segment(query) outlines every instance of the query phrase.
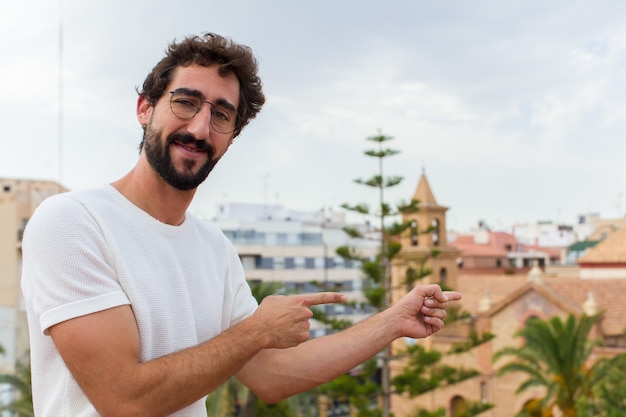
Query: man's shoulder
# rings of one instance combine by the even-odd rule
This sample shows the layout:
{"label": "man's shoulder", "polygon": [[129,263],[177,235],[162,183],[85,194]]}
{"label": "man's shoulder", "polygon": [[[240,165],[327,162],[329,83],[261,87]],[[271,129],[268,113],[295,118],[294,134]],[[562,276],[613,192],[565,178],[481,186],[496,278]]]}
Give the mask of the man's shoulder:
{"label": "man's shoulder", "polygon": [[32,218],[56,218],[58,217],[67,219],[85,215],[93,210],[93,208],[105,205],[115,199],[110,186],[102,186],[88,189],[69,191],[53,195],[48,197],[38,206],[33,214]]}
{"label": "man's shoulder", "polygon": [[71,201],[75,201],[77,202],[111,198],[111,185],[103,185],[101,186],[84,189],[67,191],[47,197],[42,203],[50,204],[50,202],[57,204],[67,204]]}

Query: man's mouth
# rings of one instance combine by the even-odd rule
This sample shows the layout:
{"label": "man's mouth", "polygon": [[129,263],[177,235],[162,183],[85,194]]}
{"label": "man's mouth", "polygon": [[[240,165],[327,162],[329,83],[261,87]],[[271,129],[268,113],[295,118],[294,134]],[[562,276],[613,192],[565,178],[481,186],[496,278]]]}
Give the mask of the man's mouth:
{"label": "man's mouth", "polygon": [[191,152],[200,153],[206,153],[206,151],[199,150],[197,147],[184,144],[180,142],[176,141],[175,144]]}
{"label": "man's mouth", "polygon": [[199,154],[199,153],[208,154],[211,159],[214,151],[212,146],[207,142],[203,140],[196,140],[193,136],[186,134],[174,134],[169,137],[170,144],[174,144],[184,149],[189,152]]}

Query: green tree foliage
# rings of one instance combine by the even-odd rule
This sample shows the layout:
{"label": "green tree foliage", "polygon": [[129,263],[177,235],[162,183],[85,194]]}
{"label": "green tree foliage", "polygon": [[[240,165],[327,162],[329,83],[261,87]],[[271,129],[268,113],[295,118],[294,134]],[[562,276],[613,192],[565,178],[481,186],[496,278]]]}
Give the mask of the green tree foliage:
{"label": "green tree foliage", "polygon": [[433,411],[429,411],[424,409],[420,409],[415,412],[412,417],[445,417],[446,415],[446,409],[444,408],[438,408],[437,410]]}
{"label": "green tree foliage", "polygon": [[455,384],[478,375],[478,371],[471,369],[457,368],[439,363],[444,355],[440,352],[433,349],[427,350],[420,345],[416,344],[408,348],[407,355],[409,359],[408,363],[403,372],[394,377],[392,381],[394,388],[397,393],[406,393],[413,397],[436,389]]}
{"label": "green tree foliage", "polygon": [[570,315],[564,320],[558,317],[554,317],[547,321],[536,318],[529,319],[526,326],[517,332],[517,336],[525,338],[524,346],[518,347],[507,347],[495,353],[494,361],[504,357],[509,357],[513,359],[499,369],[498,374],[501,375],[512,372],[521,372],[529,377],[518,387],[517,392],[522,392],[532,387],[544,387],[546,392],[545,398],[529,402],[520,415],[534,415],[551,416],[556,407],[564,417],[584,417],[580,412],[581,406],[594,407],[600,402],[607,406],[616,400],[615,406],[619,408],[621,399],[613,396],[615,385],[623,385],[624,372],[615,370],[616,365],[623,364],[622,359],[592,361],[592,354],[599,341],[589,339],[590,331],[598,320],[598,316],[583,315],[578,320],[574,315]]}
{"label": "green tree foliage", "polygon": [[604,376],[599,383],[595,383],[592,388],[593,396],[589,397],[582,397],[577,400],[577,417],[621,417],[626,415],[626,374],[626,352],[611,358],[602,358],[600,366],[602,370],[598,372]]}
{"label": "green tree foliage", "polygon": [[[348,398],[359,417],[368,417],[379,414],[389,416],[389,397],[394,392],[416,395],[475,376],[477,371],[458,369],[440,364],[442,354],[436,351],[427,351],[416,345],[401,355],[409,358],[409,364],[402,373],[391,379],[389,372],[391,352],[389,347],[380,353],[380,368],[374,359],[350,374],[342,376],[322,387],[324,393],[333,398]],[[350,246],[338,248],[336,253],[345,259],[360,262],[363,278],[363,293],[369,305],[379,311],[388,307],[390,303],[391,284],[390,267],[393,261],[402,251],[400,237],[411,232],[412,221],[392,221],[419,211],[419,200],[401,201],[393,206],[384,201],[385,190],[401,183],[402,177],[397,176],[385,177],[383,173],[383,160],[400,152],[385,147],[392,138],[380,133],[366,139],[376,144],[378,149],[365,151],[366,155],[378,159],[378,173],[367,180],[357,179],[356,183],[378,190],[379,202],[372,210],[366,203],[341,205],[347,210],[376,219],[380,229],[380,251],[374,256],[363,256]],[[418,266],[409,269],[399,286],[403,289],[409,289],[422,279],[432,274],[427,262],[440,252],[436,249],[414,260]],[[466,343],[455,347],[457,353],[461,353],[489,340],[493,335],[476,335]],[[448,314],[447,323],[469,315],[452,306]],[[445,411],[416,410],[420,417],[437,417],[445,415]],[[345,232],[352,238],[364,238],[357,228],[345,228]],[[426,229],[417,231],[419,235],[434,233],[435,227],[430,226]],[[382,397],[382,407],[375,406],[377,397]],[[474,415],[483,412],[473,408]]]}
{"label": "green tree foliage", "polygon": [[[403,178],[399,176],[384,176],[383,167],[384,160],[400,152],[386,147],[393,138],[380,132],[366,139],[375,144],[376,148],[364,151],[366,156],[376,158],[378,163],[378,172],[368,179],[356,179],[355,183],[375,189],[378,193],[378,205],[372,209],[365,203],[354,204],[343,203],[343,208],[377,220],[380,232],[378,253],[375,257],[362,256],[350,247],[342,247],[337,250],[337,254],[348,260],[355,260],[359,262],[364,276],[363,283],[363,294],[369,305],[379,311],[383,310],[390,305],[392,287],[391,283],[390,266],[394,259],[402,250],[401,244],[394,238],[400,236],[412,226],[410,222],[396,222],[390,225],[387,219],[397,218],[402,214],[410,214],[419,210],[419,201],[401,202],[393,207],[385,201],[385,190],[400,184]],[[391,350],[388,346],[381,353],[381,375],[375,391],[382,395],[382,402],[381,409],[383,417],[388,417],[390,413],[390,378],[389,363],[391,359]],[[371,401],[362,402],[363,395],[355,391],[349,398],[353,406],[359,410],[359,416],[366,417],[372,408],[363,406]],[[345,232],[352,238],[363,238],[362,234],[356,228],[345,228]],[[353,378],[362,380],[368,378],[367,374],[359,373]],[[422,268],[423,277],[430,273],[426,268]],[[414,276],[415,281],[420,277]]]}
{"label": "green tree foliage", "polygon": [[[18,417],[34,417],[32,393],[31,374],[29,355],[27,354],[23,359],[17,361],[14,374],[0,374],[0,384],[6,384],[14,390],[15,394],[11,402],[4,405],[0,404],[0,415],[4,411],[12,412]],[[4,353],[4,349],[0,346],[0,353]]]}

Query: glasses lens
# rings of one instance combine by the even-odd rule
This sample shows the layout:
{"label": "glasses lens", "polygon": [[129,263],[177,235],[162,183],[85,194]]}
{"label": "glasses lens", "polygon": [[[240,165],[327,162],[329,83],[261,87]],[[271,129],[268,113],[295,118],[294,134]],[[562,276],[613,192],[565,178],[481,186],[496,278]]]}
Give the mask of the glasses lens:
{"label": "glasses lens", "polygon": [[170,103],[170,107],[173,114],[182,119],[192,119],[201,109],[203,103],[207,103],[211,109],[211,114],[210,125],[215,131],[224,134],[234,132],[238,119],[237,113],[228,107],[220,105],[216,106],[207,101],[203,101],[198,97],[176,91],[171,92]]}
{"label": "glasses lens", "polygon": [[185,119],[189,119],[194,117],[198,112],[202,103],[198,97],[191,96],[176,92],[171,94],[170,106],[173,113],[178,117]]}
{"label": "glasses lens", "polygon": [[229,133],[235,130],[237,118],[233,111],[222,106],[215,106],[212,108],[211,119],[211,125],[217,132],[222,133]]}

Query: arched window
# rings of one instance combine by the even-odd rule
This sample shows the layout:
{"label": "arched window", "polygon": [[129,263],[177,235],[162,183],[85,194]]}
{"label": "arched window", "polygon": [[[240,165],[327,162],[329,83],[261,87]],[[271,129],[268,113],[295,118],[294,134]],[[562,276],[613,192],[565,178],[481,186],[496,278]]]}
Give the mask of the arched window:
{"label": "arched window", "polygon": [[406,281],[405,279],[406,286],[406,290],[407,292],[411,290],[412,289],[414,284],[417,279],[417,272],[412,268],[408,268],[406,272]]}
{"label": "arched window", "polygon": [[488,389],[487,382],[483,381],[482,381],[480,385],[480,394],[481,402],[484,404],[488,403],[488,397],[489,399],[488,393]]}
{"label": "arched window", "polygon": [[441,268],[439,275],[439,282],[441,286],[447,286],[447,272],[446,268]]}
{"label": "arched window", "polygon": [[450,402],[450,417],[458,417],[462,416],[467,415],[468,411],[468,407],[467,403],[463,397],[459,396],[454,396]]}
{"label": "arched window", "polygon": [[413,246],[417,246],[418,244],[418,227],[417,221],[413,220],[411,224],[410,233],[410,238],[412,247]]}
{"label": "arched window", "polygon": [[432,236],[432,242],[434,246],[438,246],[440,243],[440,225],[438,220],[437,219],[433,219],[432,224],[433,229]]}

